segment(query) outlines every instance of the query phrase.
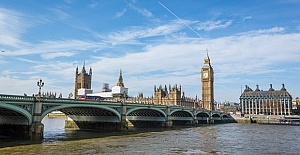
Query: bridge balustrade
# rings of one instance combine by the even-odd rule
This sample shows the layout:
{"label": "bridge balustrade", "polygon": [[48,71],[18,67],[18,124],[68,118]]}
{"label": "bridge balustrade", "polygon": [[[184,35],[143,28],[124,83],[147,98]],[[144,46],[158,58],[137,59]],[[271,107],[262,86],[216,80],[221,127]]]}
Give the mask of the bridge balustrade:
{"label": "bridge balustrade", "polygon": [[23,96],[9,95],[0,94],[0,101],[23,101],[25,102],[30,101],[34,101],[35,99],[34,97],[28,96]]}

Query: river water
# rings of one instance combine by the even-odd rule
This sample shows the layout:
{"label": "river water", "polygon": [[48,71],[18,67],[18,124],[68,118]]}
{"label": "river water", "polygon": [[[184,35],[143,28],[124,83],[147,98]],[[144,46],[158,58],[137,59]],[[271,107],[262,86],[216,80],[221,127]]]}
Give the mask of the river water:
{"label": "river water", "polygon": [[143,131],[133,129],[129,132],[111,132],[67,130],[64,129],[64,122],[65,118],[44,118],[42,122],[45,126],[44,140],[40,143],[34,144],[23,141],[14,142],[4,141],[0,142],[0,154],[18,154],[22,155],[33,154],[54,154],[58,155],[63,154],[102,154],[113,155],[117,154],[128,155],[159,155],[166,154],[173,155],[182,154],[186,155],[203,154],[235,154],[239,155],[274,154],[300,154],[300,126],[281,126],[269,125],[247,124],[239,124],[235,123],[195,127],[191,128],[183,128],[171,130],[152,130],[148,129]]}

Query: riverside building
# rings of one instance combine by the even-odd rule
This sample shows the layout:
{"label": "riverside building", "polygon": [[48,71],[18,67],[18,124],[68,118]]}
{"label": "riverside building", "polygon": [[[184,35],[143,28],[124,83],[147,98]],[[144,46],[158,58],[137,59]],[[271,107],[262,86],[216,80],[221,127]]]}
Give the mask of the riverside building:
{"label": "riverside building", "polygon": [[282,84],[282,88],[279,90],[274,90],[271,83],[268,91],[266,91],[260,90],[258,84],[255,90],[253,90],[248,86],[246,85],[245,91],[241,94],[240,98],[241,108],[241,113],[244,114],[257,115],[261,114],[268,115],[291,115],[292,107],[292,97],[287,91],[284,85],[285,84]]}
{"label": "riverside building", "polygon": [[196,98],[187,97],[185,96],[181,86],[174,85],[172,88],[170,84],[168,90],[166,84],[163,89],[162,85],[159,86],[159,87],[154,86],[154,94],[153,103],[156,104],[160,104],[164,105],[181,106],[195,108],[201,108],[200,105],[200,101],[196,95]]}

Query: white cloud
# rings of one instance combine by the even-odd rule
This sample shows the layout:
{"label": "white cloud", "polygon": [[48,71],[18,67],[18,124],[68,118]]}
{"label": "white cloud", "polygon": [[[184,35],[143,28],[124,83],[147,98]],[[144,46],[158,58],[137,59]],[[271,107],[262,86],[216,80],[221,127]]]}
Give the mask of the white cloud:
{"label": "white cloud", "polygon": [[89,5],[90,8],[95,8],[98,4],[98,2],[94,0],[92,0]]}
{"label": "white cloud", "polygon": [[1,60],[0,59],[0,64],[4,64],[8,62]]}
{"label": "white cloud", "polygon": [[41,63],[38,61],[36,61],[28,59],[21,58],[15,57],[15,59],[20,61],[27,62],[35,64]]}
{"label": "white cloud", "polygon": [[274,28],[266,29],[261,29],[247,32],[241,33],[239,34],[242,35],[259,35],[268,34],[272,34],[281,33],[285,31],[285,28],[283,27],[272,27]]}
{"label": "white cloud", "polygon": [[184,27],[184,24],[176,20],[164,25],[161,25],[153,28],[137,27],[132,27],[128,29],[122,30],[124,31],[113,32],[104,38],[107,39],[114,44],[125,43],[130,40],[140,39],[141,38],[154,37],[168,35],[173,33],[176,32]]}
{"label": "white cloud", "polygon": [[75,53],[73,52],[52,52],[54,53],[49,53],[41,54],[41,57],[44,59],[53,59],[59,57],[69,57],[75,55]]}
{"label": "white cloud", "polygon": [[96,48],[102,48],[103,46],[103,44],[97,42],[89,41],[79,40],[69,39],[71,40],[67,40],[49,41],[43,41],[40,45],[39,43],[36,49],[46,49],[58,51],[65,51],[70,49],[83,50],[91,49]]}
{"label": "white cloud", "polygon": [[136,11],[140,14],[146,17],[152,17],[152,13],[146,9],[144,8],[139,8],[131,4],[128,4],[128,6],[132,9]]}
{"label": "white cloud", "polygon": [[72,2],[72,0],[64,0],[65,3],[71,4]]}
{"label": "white cloud", "polygon": [[11,70],[2,70],[1,73],[1,75],[7,76],[15,74],[17,72],[15,72]]}
{"label": "white cloud", "polygon": [[243,18],[241,22],[245,22],[244,21],[254,18],[251,16],[247,16]]}
{"label": "white cloud", "polygon": [[116,13],[114,17],[112,18],[120,18],[121,17],[126,13],[127,9],[123,9],[122,11]]}
{"label": "white cloud", "polygon": [[195,26],[195,29],[200,30],[210,31],[216,29],[221,29],[226,28],[231,25],[233,21],[231,20],[219,20],[215,21],[209,21],[202,23],[200,23]]}
{"label": "white cloud", "polygon": [[56,8],[49,8],[50,12],[51,10],[52,12],[57,18],[61,20],[65,20],[71,17],[69,14],[60,9]]}
{"label": "white cloud", "polygon": [[38,92],[38,88],[36,84],[39,79],[42,78],[42,79],[45,83],[44,87],[42,87],[42,92],[48,92],[46,91],[56,92],[57,94],[62,93],[64,97],[67,97],[69,93],[73,92],[74,91],[69,91],[74,89],[73,86],[68,87],[64,86],[57,86],[57,82],[47,78],[43,77],[34,77],[31,79],[23,79],[12,77],[6,77],[0,76],[0,81],[2,81],[1,86],[5,88],[5,92],[0,92],[2,94],[7,94],[22,95],[25,93],[28,95],[37,94]]}
{"label": "white cloud", "polygon": [[24,20],[22,19],[26,18],[21,14],[17,12],[9,10],[2,8],[0,8],[0,45],[4,46],[1,48],[8,48],[6,49],[16,48],[20,47],[25,44],[25,43],[21,41],[21,37],[25,32],[27,27],[31,25],[31,23]]}
{"label": "white cloud", "polygon": [[102,43],[91,41],[76,40],[70,39],[72,40],[68,40],[48,41],[44,41],[39,44],[33,44],[29,46],[29,45],[17,50],[8,52],[5,54],[8,56],[18,56],[22,55],[41,54],[47,54],[42,56],[42,58],[55,58],[59,56],[70,56],[75,54],[79,51],[89,51],[93,52],[102,49],[106,46],[104,43]]}
{"label": "white cloud", "polygon": [[[75,70],[77,66],[79,67],[79,71],[81,71],[81,67],[83,66],[84,61],[83,59],[80,61],[48,61],[43,63],[43,62],[32,67],[31,71],[35,71],[40,73],[40,75],[47,75],[50,77],[51,81],[59,83],[71,83],[72,85],[74,84]],[[89,61],[85,61],[85,64],[87,71],[91,65]],[[97,68],[97,66],[93,66],[96,68]]]}

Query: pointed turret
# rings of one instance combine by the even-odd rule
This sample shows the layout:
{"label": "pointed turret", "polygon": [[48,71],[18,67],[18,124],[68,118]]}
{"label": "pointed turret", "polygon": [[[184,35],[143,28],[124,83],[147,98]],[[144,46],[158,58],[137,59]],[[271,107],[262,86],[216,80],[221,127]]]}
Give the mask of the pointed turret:
{"label": "pointed turret", "polygon": [[92,68],[90,66],[89,75],[92,75]]}
{"label": "pointed turret", "polygon": [[208,54],[208,50],[206,50],[207,54],[207,59],[211,60],[210,59]]}
{"label": "pointed turret", "polygon": [[206,64],[210,64],[210,59],[208,54],[208,50],[206,50],[207,54],[206,53],[206,58],[204,60],[205,65]]}
{"label": "pointed turret", "polygon": [[124,87],[124,85],[122,75],[122,70],[120,70],[119,80],[118,81],[117,86]]}
{"label": "pointed turret", "polygon": [[85,74],[86,73],[85,66],[85,59],[84,62],[81,73]]}

